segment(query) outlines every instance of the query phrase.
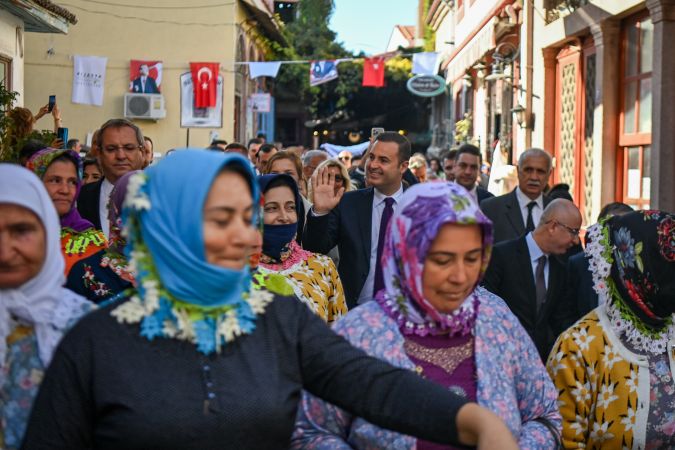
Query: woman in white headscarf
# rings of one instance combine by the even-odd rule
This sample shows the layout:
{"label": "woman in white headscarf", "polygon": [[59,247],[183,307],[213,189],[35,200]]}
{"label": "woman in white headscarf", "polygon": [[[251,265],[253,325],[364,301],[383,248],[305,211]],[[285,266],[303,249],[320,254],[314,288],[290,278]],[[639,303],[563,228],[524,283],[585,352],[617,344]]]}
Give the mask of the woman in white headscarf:
{"label": "woman in white headscarf", "polygon": [[63,287],[65,262],[61,252],[60,237],[61,228],[56,210],[41,180],[28,170],[16,165],[0,164],[0,449],[14,449],[20,446],[32,404],[45,370],[64,331],[94,305]]}

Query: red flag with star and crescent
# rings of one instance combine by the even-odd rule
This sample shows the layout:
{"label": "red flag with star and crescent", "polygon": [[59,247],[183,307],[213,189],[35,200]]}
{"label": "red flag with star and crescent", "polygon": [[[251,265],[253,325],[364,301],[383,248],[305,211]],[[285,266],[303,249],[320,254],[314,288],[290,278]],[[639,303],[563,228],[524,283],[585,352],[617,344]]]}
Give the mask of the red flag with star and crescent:
{"label": "red flag with star and crescent", "polygon": [[363,81],[362,85],[365,87],[383,87],[385,78],[385,59],[382,57],[374,57],[364,59],[363,76]]}
{"label": "red flag with star and crescent", "polygon": [[219,63],[206,63],[202,62],[196,63],[191,62],[190,65],[194,91],[194,100],[196,108],[210,108],[216,106],[217,90],[217,84],[219,72]]}

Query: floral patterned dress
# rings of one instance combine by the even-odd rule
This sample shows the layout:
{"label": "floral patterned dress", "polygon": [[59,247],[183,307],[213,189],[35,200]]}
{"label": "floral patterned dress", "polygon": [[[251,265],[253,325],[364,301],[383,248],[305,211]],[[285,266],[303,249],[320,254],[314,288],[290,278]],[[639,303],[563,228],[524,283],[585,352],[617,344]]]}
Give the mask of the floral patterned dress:
{"label": "floral patterned dress", "polygon": [[88,257],[105,248],[107,241],[103,232],[92,228],[81,232],[75,231],[69,228],[62,228],[61,233],[61,241],[62,251],[66,264],[64,273],[67,277],[75,262]]}
{"label": "floral patterned dress", "polygon": [[[557,393],[539,357],[533,342],[503,301],[498,297],[481,288],[477,288],[480,304],[474,332],[474,353],[476,372],[478,403],[499,415],[517,438],[521,449],[556,449],[556,440],[549,426],[560,431],[560,416],[556,402]],[[301,450],[326,450],[345,449],[374,450],[378,449],[399,450],[411,450],[417,448],[416,438],[379,428],[305,392],[298,413],[291,448]],[[398,367],[416,370],[416,365],[405,352],[405,339],[396,322],[386,314],[377,302],[371,301],[354,309],[333,326],[334,331],[344,336],[355,346]]]}
{"label": "floral patterned dress", "polygon": [[[7,450],[14,450],[20,447],[33,403],[46,369],[39,355],[37,338],[32,327],[21,324],[15,321],[10,321],[10,327],[11,331],[6,340],[8,346],[5,364],[0,375],[0,449]],[[68,327],[72,326],[80,317],[95,308],[92,304],[82,302],[82,308],[72,312]]]}
{"label": "floral patterned dress", "polygon": [[288,284],[292,289],[295,296],[308,306],[311,310],[329,324],[346,314],[347,310],[343,287],[334,263],[328,256],[312,253],[302,249],[294,240],[289,246],[289,256],[280,263],[276,264],[261,262],[257,269],[261,274],[266,275],[275,273],[284,276]]}
{"label": "floral patterned dress", "polygon": [[671,370],[675,362],[675,342],[671,342],[668,351],[659,356],[636,353],[616,331],[611,319],[613,306],[609,304],[598,307],[561,335],[549,357],[547,367],[559,392],[559,403],[563,421],[563,443],[565,448],[613,448],[622,449],[675,448],[675,385]]}

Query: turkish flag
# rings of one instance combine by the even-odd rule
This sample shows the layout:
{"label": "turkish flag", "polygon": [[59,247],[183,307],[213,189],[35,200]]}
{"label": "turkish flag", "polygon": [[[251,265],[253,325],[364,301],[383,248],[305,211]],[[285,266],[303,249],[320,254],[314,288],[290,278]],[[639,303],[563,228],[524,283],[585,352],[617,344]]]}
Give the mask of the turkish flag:
{"label": "turkish flag", "polygon": [[373,58],[367,58],[364,60],[363,77],[363,81],[362,85],[365,87],[384,87],[385,63],[384,57],[375,57]]}
{"label": "turkish flag", "polygon": [[217,84],[219,73],[219,63],[192,63],[191,61],[190,65],[194,91],[195,108],[208,108],[216,106],[217,88]]}

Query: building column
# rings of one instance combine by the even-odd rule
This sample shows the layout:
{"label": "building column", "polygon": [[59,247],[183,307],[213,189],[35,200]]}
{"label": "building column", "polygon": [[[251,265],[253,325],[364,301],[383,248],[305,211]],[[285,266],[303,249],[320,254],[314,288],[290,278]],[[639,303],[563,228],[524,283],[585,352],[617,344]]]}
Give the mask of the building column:
{"label": "building column", "polygon": [[619,78],[617,74],[619,69],[620,53],[620,23],[613,19],[607,19],[590,27],[596,49],[595,107],[593,137],[593,179],[600,182],[594,184],[594,190],[592,198],[591,213],[592,217],[596,217],[603,205],[616,201],[618,130],[618,119],[620,112],[619,97]]}
{"label": "building column", "polygon": [[673,36],[675,36],[675,0],[647,0],[647,4],[654,27],[653,67],[652,76],[652,136],[651,159],[651,208],[669,211],[675,211],[675,153],[673,145],[675,141],[675,109],[672,102],[675,97],[675,45],[673,45]]}
{"label": "building column", "polygon": [[551,47],[542,49],[544,64],[544,92],[543,137],[543,148],[553,156],[555,153],[555,143],[556,89],[556,72],[557,56],[560,50],[559,48]]}

